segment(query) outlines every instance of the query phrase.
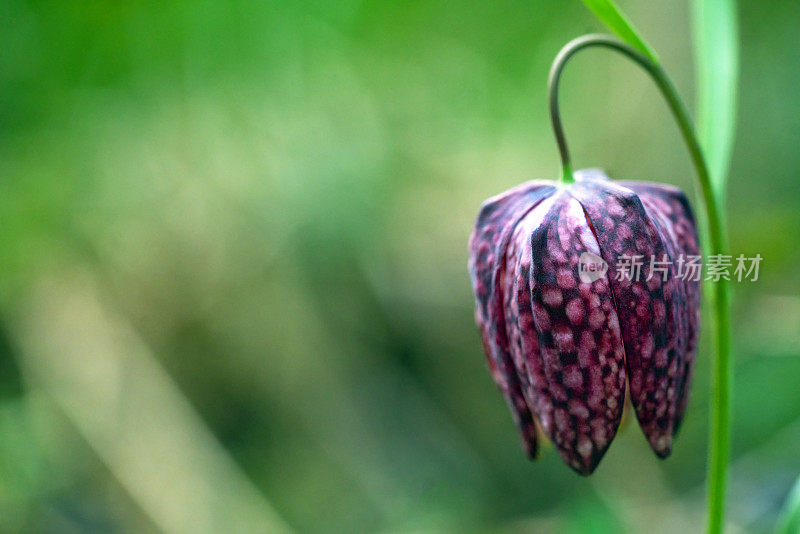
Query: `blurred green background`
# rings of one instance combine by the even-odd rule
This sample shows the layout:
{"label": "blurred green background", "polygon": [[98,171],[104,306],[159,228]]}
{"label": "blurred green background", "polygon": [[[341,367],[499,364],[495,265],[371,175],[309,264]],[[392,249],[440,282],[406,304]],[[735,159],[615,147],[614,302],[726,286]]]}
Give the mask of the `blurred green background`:
{"label": "blurred green background", "polygon": [[[687,419],[669,460],[654,457],[634,422],[628,419],[594,476],[578,478],[548,445],[536,463],[525,460],[508,411],[487,372],[473,315],[465,245],[481,200],[529,178],[557,178],[559,163],[546,112],[545,87],[549,62],[568,39],[602,27],[578,1],[168,1],[0,2],[0,533],[211,532],[699,532],[703,526],[709,361],[704,339]],[[744,1],[740,7],[742,50],[739,121],[729,189],[731,251],[764,257],[758,282],[735,284],[735,398],[729,517],[732,532],[769,532],[800,468],[800,120],[799,3]],[[664,181],[693,191],[692,169],[675,127],[651,82],[625,59],[594,50],[573,61],[563,81],[563,111],[576,165],[603,167],[616,178]],[[688,2],[619,2],[653,44],[691,108],[694,87]]]}

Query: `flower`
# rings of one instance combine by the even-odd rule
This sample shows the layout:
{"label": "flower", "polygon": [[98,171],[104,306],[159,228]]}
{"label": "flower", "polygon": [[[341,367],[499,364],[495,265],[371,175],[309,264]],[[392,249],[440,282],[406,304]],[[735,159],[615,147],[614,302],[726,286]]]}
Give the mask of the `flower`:
{"label": "flower", "polygon": [[[694,219],[685,195],[676,187],[644,182],[612,182],[599,170],[576,171],[576,182],[567,185],[531,180],[484,202],[470,240],[469,270],[476,300],[476,317],[492,376],[509,405],[529,457],[536,457],[537,445],[536,420],[569,466],[584,476],[593,472],[608,448],[620,424],[627,385],[637,419],[652,449],[661,458],[668,456],[686,408],[699,330],[700,281],[678,276],[679,258],[700,255]],[[640,276],[624,276],[625,258],[641,258]],[[585,258],[593,259],[593,266],[580,273]]]}

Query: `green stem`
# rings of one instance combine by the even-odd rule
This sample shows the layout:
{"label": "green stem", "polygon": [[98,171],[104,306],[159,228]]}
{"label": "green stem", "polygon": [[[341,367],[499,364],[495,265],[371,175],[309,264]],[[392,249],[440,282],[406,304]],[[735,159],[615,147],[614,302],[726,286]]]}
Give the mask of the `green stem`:
{"label": "green stem", "polygon": [[[565,45],[554,60],[549,77],[549,105],[552,123],[564,171],[562,181],[569,183],[572,179],[571,162],[559,111],[558,88],[562,72],[568,60],[581,49],[594,46],[608,48],[624,55],[635,62],[649,74],[665,99],[676,122],[689,152],[696,171],[709,228],[709,245],[707,249],[710,254],[725,254],[727,250],[727,237],[725,232],[721,202],[715,195],[706,163],[689,116],[674,86],[660,65],[637,50],[608,35],[592,34],[577,38]],[[716,351],[713,368],[711,398],[711,420],[709,441],[708,492],[709,506],[708,533],[719,534],[722,530],[724,520],[725,494],[730,443],[731,387],[730,325],[729,286],[722,280],[712,286],[712,298],[716,320]]]}

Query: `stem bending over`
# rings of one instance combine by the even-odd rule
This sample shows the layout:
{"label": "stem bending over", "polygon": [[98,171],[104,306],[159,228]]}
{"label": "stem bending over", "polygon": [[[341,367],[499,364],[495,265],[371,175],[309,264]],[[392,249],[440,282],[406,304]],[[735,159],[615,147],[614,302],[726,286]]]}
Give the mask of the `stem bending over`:
{"label": "stem bending over", "polygon": [[[660,65],[640,52],[610,36],[601,34],[591,34],[574,39],[562,48],[553,63],[548,81],[549,105],[552,124],[562,163],[562,182],[569,183],[574,181],[570,156],[559,111],[558,88],[562,72],[569,59],[582,49],[595,46],[611,49],[624,55],[635,62],[649,74],[665,99],[673,116],[677,123],[694,165],[703,199],[703,205],[708,223],[710,243],[705,249],[707,255],[725,254],[727,250],[727,239],[722,217],[721,200],[715,197],[709,172],[701,149],[688,114],[674,86]],[[711,398],[711,420],[709,441],[708,493],[709,507],[708,532],[714,534],[722,532],[724,520],[725,491],[730,443],[731,387],[730,322],[729,289],[725,279],[713,284],[708,284],[713,302],[716,327],[716,352],[713,364]]]}

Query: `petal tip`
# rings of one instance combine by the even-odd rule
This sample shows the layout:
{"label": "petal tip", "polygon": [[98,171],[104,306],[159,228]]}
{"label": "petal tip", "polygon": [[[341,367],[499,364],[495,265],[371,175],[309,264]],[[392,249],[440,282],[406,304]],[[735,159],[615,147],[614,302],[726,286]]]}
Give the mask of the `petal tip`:
{"label": "petal tip", "polygon": [[593,473],[596,466],[592,467],[578,467],[570,465],[571,468],[579,475],[583,477],[588,477]]}
{"label": "petal tip", "polygon": [[662,459],[669,457],[672,451],[673,439],[672,435],[660,435],[650,440],[651,447],[657,456]]}
{"label": "petal tip", "polygon": [[593,455],[584,461],[583,459],[575,458],[566,461],[566,464],[575,472],[580,476],[587,477],[593,474],[600,462],[605,451],[602,453]]}

